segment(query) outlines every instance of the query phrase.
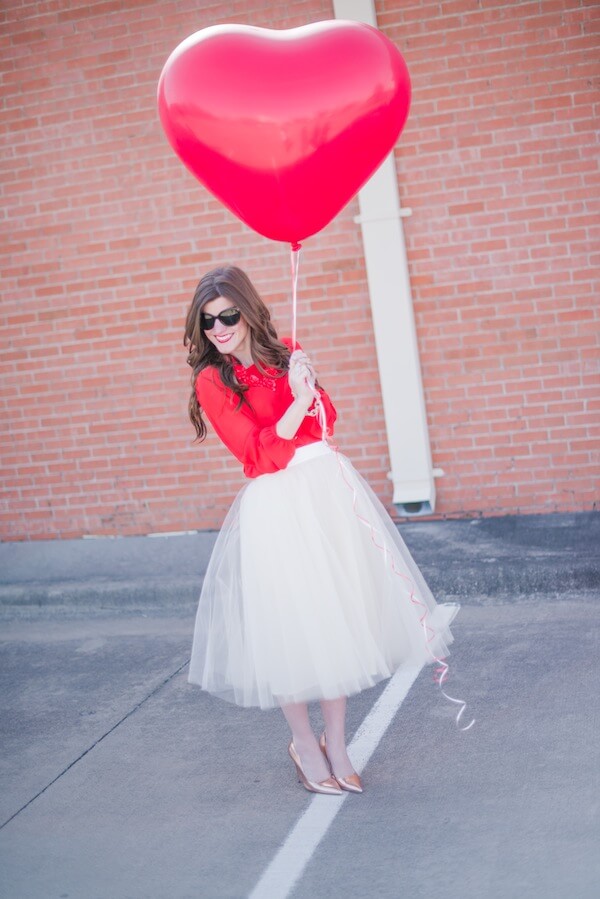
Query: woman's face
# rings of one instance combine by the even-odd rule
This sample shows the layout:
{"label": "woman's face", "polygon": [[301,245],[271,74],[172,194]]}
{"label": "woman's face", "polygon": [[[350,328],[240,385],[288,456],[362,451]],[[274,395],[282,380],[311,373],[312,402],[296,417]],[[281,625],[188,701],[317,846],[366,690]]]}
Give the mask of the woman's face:
{"label": "woman's face", "polygon": [[[252,362],[250,347],[250,328],[243,317],[235,324],[224,325],[219,319],[215,318],[213,328],[209,330],[204,330],[206,338],[223,354],[233,355],[243,364],[247,366]],[[236,308],[232,301],[224,297],[218,297],[202,306],[202,312],[215,316],[224,311]]]}

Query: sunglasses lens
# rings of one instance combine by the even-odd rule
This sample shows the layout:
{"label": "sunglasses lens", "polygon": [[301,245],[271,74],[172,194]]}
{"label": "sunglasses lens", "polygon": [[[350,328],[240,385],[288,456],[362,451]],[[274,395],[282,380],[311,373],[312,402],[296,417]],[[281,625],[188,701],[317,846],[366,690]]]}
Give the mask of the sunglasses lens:
{"label": "sunglasses lens", "polygon": [[232,310],[221,313],[217,316],[222,323],[226,325],[234,325],[240,320],[241,316],[241,312],[238,310]]}
{"label": "sunglasses lens", "polygon": [[200,322],[202,330],[210,330],[214,327],[215,321],[215,317],[210,315],[206,313],[201,313]]}

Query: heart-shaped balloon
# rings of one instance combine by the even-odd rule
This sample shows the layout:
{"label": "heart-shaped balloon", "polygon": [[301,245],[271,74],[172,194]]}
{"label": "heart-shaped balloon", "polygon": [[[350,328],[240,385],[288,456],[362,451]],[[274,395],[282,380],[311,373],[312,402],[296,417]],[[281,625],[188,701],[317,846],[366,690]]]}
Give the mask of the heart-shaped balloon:
{"label": "heart-shaped balloon", "polygon": [[378,30],[363,23],[335,20],[279,31],[237,24],[212,26],[190,36],[175,49],[163,68],[157,89],[160,121],[175,152],[201,183],[246,224],[265,237],[295,243],[323,229],[364,184],[393,147],[407,118],[410,99],[410,81],[406,64],[396,47]]}

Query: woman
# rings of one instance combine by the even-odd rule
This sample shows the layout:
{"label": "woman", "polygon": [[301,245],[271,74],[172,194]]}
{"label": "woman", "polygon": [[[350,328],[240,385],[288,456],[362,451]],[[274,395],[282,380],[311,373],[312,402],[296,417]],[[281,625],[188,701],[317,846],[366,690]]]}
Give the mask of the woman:
{"label": "woman", "polygon": [[[321,793],[362,792],[362,783],[347,754],[345,736],[346,697],[390,677],[402,663],[420,664],[445,656],[452,639],[447,612],[443,616],[387,512],[349,461],[323,441],[323,425],[331,437],[337,413],[326,392],[319,386],[311,360],[300,348],[292,352],[291,341],[278,339],[268,311],[246,274],[235,266],[225,266],[207,273],[198,285],[187,316],[184,340],[193,372],[189,414],[200,441],[206,436],[205,415],[224,444],[240,461],[249,480],[237,496],[223,524],[206,573],[196,617],[188,681],[241,706],[281,707],[292,733],[288,750],[304,788]],[[326,728],[318,742],[310,726],[307,702],[319,700]],[[320,423],[319,404],[327,422]]]}

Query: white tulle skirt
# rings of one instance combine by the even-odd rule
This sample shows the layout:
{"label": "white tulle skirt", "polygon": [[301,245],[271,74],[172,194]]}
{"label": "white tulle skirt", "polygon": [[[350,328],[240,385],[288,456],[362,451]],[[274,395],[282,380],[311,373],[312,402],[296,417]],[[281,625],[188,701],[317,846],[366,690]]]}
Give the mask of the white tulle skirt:
{"label": "white tulle skirt", "polygon": [[330,449],[324,442],[299,448],[287,469],[250,480],[237,495],[219,533],[202,587],[195,623],[188,681],[224,699],[242,706],[274,707],[280,704],[350,696],[389,677],[404,663],[421,665],[446,656],[453,638],[448,626],[459,608],[457,604],[438,605],[386,510],[346,457]]}

